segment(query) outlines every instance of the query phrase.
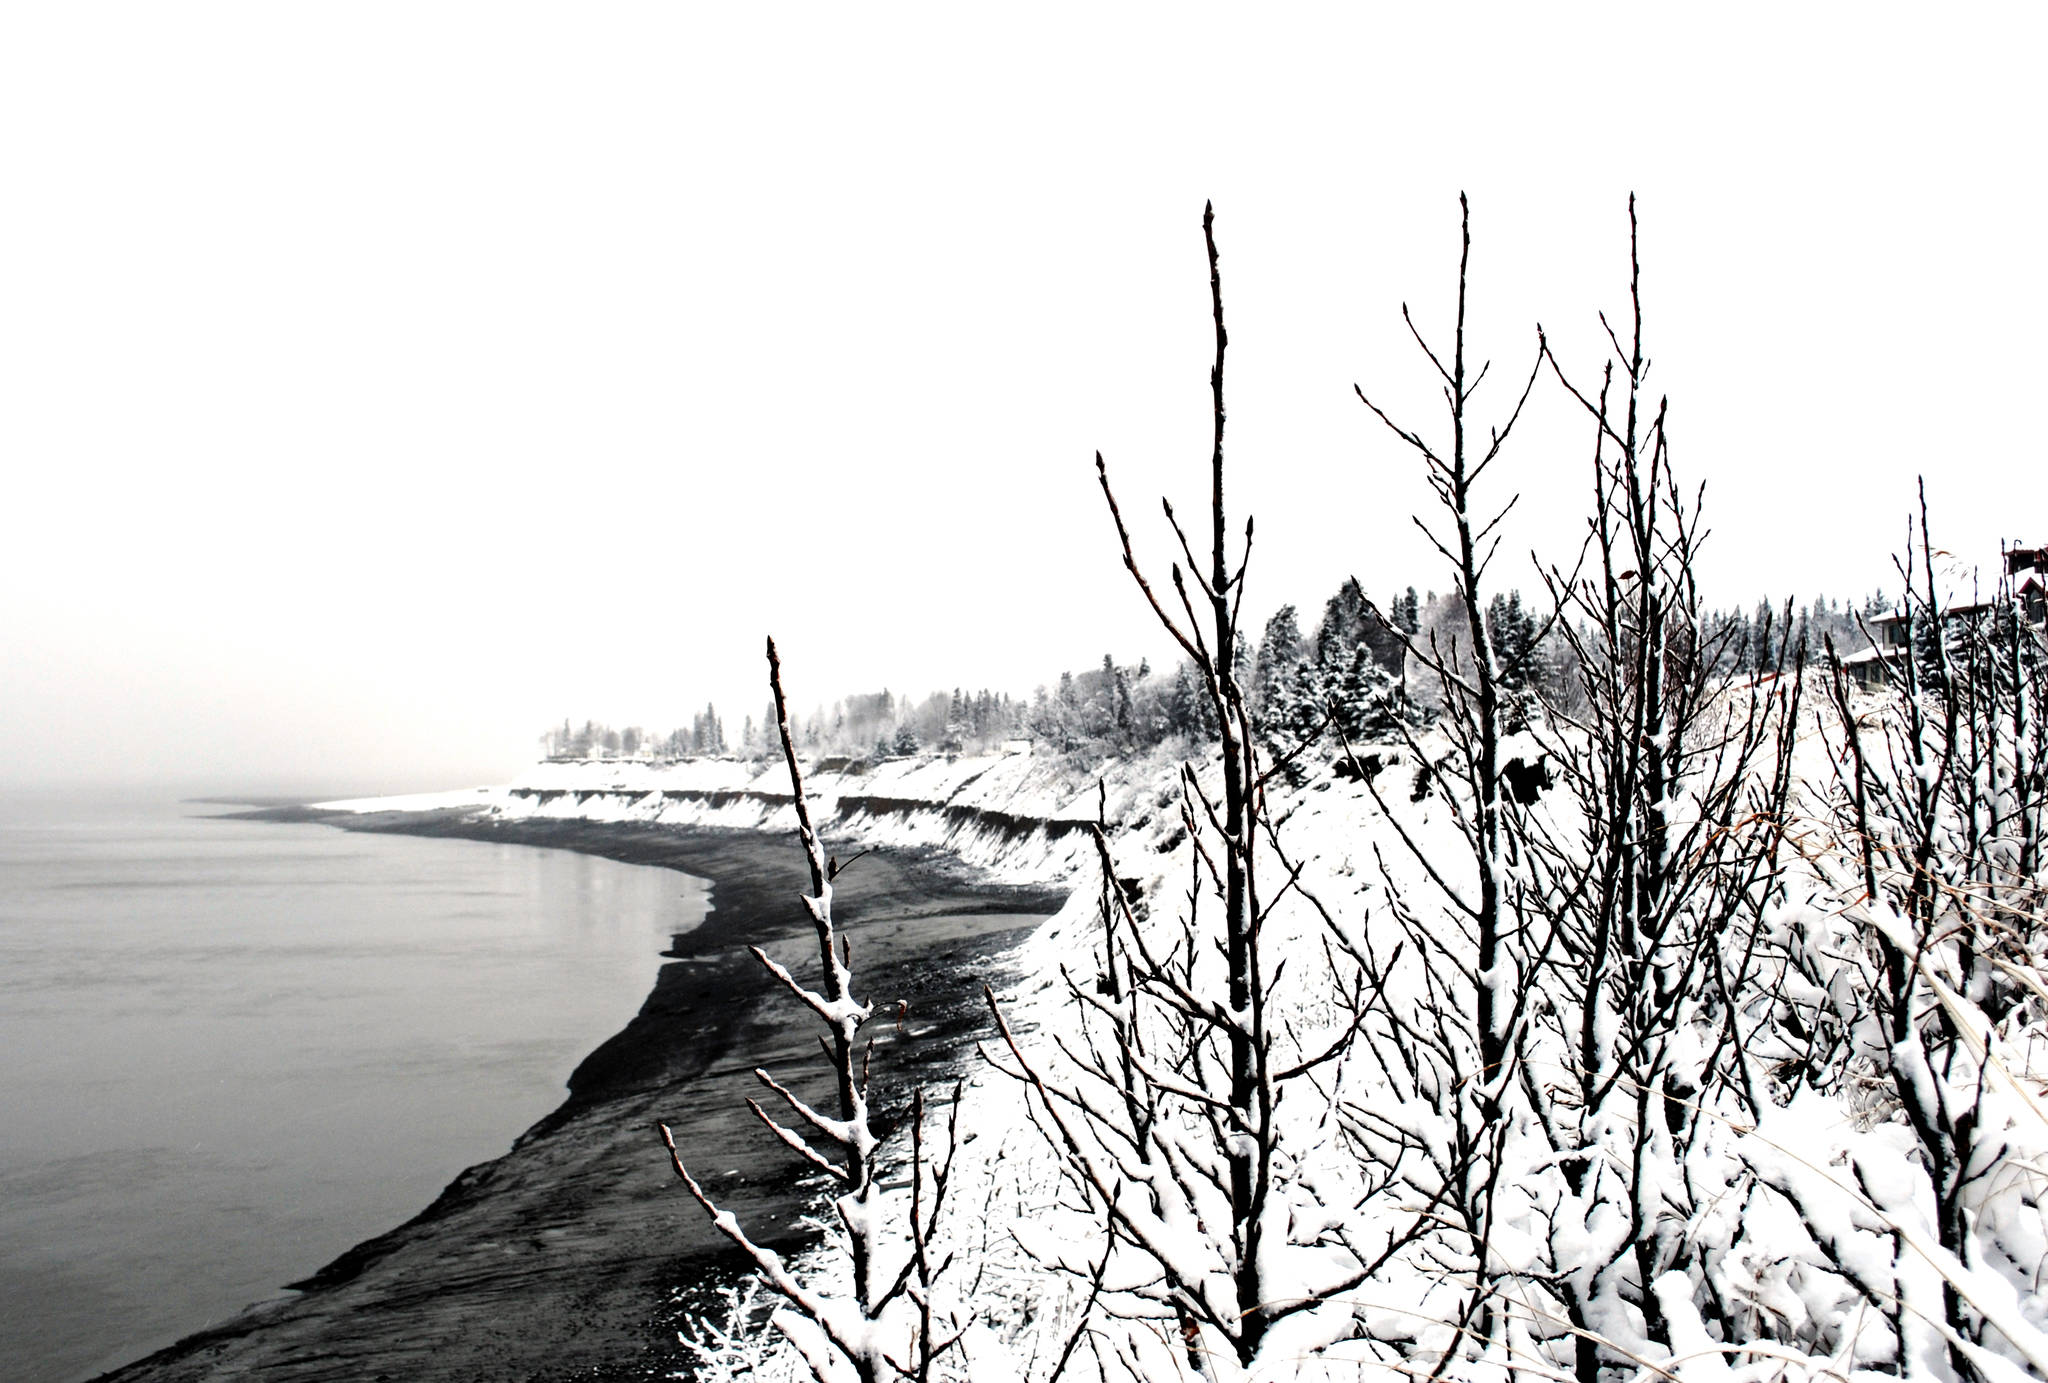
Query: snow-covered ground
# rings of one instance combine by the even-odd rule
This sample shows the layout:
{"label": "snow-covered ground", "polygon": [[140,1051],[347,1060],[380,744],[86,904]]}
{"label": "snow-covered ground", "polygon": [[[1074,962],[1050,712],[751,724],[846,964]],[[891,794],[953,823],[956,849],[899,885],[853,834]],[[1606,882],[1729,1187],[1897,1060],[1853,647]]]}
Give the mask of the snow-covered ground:
{"label": "snow-covered ground", "polygon": [[[2048,990],[1991,1024],[1944,985],[1941,954],[1929,951],[1924,1003],[1950,1002],[1992,1054],[1944,1067],[1945,1099],[1984,1122],[1965,1192],[1974,1226],[1961,1258],[1934,1242],[1935,1190],[1905,1111],[1868,1055],[1817,1081],[1788,1077],[1801,1020],[1852,1029],[1871,1021],[1869,927],[1891,925],[1857,898],[1830,798],[1841,727],[1811,709],[1796,739],[1792,850],[1753,923],[1733,928],[1705,964],[1742,986],[1732,1032],[1766,1092],[1753,1115],[1727,1094],[1691,1101],[1702,1117],[1680,1120],[1665,1101],[1621,1099],[1578,1133],[1608,1179],[1569,1176],[1536,1109],[1575,1116],[1543,1037],[1517,1038],[1531,1093],[1502,1117],[1489,1266],[1506,1302],[1491,1346],[1463,1348],[1447,1377],[1571,1376],[1576,1338],[1599,1338],[1602,1378],[1636,1357],[1635,1376],[1729,1379],[1887,1377],[1898,1353],[1920,1374],[1988,1379],[2043,1377],[2048,1257],[2048,1135],[2040,1041]],[[955,1307],[972,1324],[949,1364],[960,1377],[1044,1379],[1065,1356],[1067,1377],[1390,1378],[1454,1352],[1482,1322],[1464,1315],[1475,1261],[1431,1222],[1404,1248],[1398,1236],[1446,1214],[1426,1202],[1431,1159],[1453,1163],[1463,1092],[1419,1090],[1412,1072],[1384,1065],[1391,1030],[1375,1018],[1380,1057],[1358,1050],[1285,1098],[1277,1118],[1285,1154],[1269,1276],[1311,1294],[1336,1279],[1331,1260],[1391,1254],[1321,1307],[1293,1316],[1248,1373],[1204,1336],[1194,1349],[1161,1284],[1161,1259],[1223,1296],[1235,1266],[1198,1193],[1182,1223],[1153,1224],[1149,1252],[1124,1239],[1106,1258],[1102,1203],[1035,1090],[996,1067],[1030,1068],[1062,1099],[1112,1093],[1076,1073],[1129,1001],[1105,996],[1112,963],[1091,860],[1081,858],[1071,901],[1026,944],[1021,977],[1001,1001],[1022,1061],[997,1042],[964,1096],[954,1215],[942,1234],[959,1259]],[[1399,937],[1460,928],[1446,892],[1469,888],[1473,867],[1444,787],[1409,746],[1375,745],[1377,792],[1318,763],[1299,787],[1272,786],[1273,847],[1260,856],[1265,897],[1282,897],[1265,924],[1265,955],[1287,962],[1270,999],[1282,1051],[1313,1053],[1342,1032],[1342,965],[1321,943],[1333,931],[1385,958]],[[1113,869],[1157,953],[1171,948],[1193,897],[1216,909],[1187,838],[1174,762],[1165,757],[1110,772]],[[713,1374],[806,1377],[772,1333],[712,1352]],[[1672,1036],[1674,1070],[1705,1070],[1726,1011],[1709,999]],[[1391,1004],[1419,1010],[1437,980],[1390,960],[1385,991]],[[1529,806],[1528,821],[1567,839],[1577,823],[1554,789]],[[1522,1024],[1568,1002],[1547,981],[1524,979]],[[1945,1294],[1960,1293],[1983,1326],[1972,1340],[1940,1324]],[[1092,793],[1052,775],[1043,803],[1080,818]],[[1068,1122],[1095,1155],[1114,1153],[1114,1116]],[[828,1244],[810,1263],[827,1284],[845,1269]],[[1561,1277],[1576,1283],[1584,1325],[1565,1318]],[[1191,1141],[1160,1141],[1196,1158],[1205,1142],[1197,1118]],[[1508,754],[1540,756],[1540,736],[1519,736]],[[1510,861],[1510,884],[1531,887],[1536,876]],[[1425,736],[1421,756],[1439,758],[1449,746]],[[1654,1122],[1610,1122],[1633,1108]],[[1144,1168],[1101,1155],[1127,1177]],[[1515,975],[1476,977],[1507,990]]]}
{"label": "snow-covered ground", "polygon": [[[1338,1264],[1372,1260],[1364,1278],[1289,1319],[1248,1374],[1172,1309],[1159,1264],[1224,1299],[1233,1270],[1215,1199],[1202,1200],[1200,1090],[1185,1091],[1183,1136],[1154,1139],[1194,1188],[1174,1223],[1173,1194],[1152,1196],[1152,1247],[1105,1246],[1103,1200],[1032,1086],[1001,1070],[1034,1072],[1059,1095],[1088,1096],[1077,1060],[1136,1009],[1116,987],[1092,831],[1104,819],[1125,928],[1141,928],[1158,955],[1189,934],[1187,912],[1214,916],[1208,860],[1192,849],[1180,759],[1173,753],[1095,763],[1022,755],[813,766],[805,783],[826,844],[935,847],[1002,878],[1073,881],[1070,901],[1025,944],[1019,978],[999,1000],[1018,1047],[993,1040],[963,1094],[951,1206],[938,1234],[955,1263],[930,1299],[968,1325],[939,1375],[979,1379],[1116,1378],[1392,1377],[1457,1352],[1447,1377],[1572,1377],[1575,1339],[1599,1336],[1602,1378],[1888,1378],[1893,1355],[1939,1379],[2047,1377],[2048,1135],[2040,1044],[2048,987],[1991,1023],[1942,981],[1941,956],[1929,951],[1925,1002],[1951,1004],[1982,1054],[1940,1078],[1981,1085],[1975,1116],[1989,1131],[1969,1172],[1970,1251],[1960,1260],[1934,1241],[1927,1160],[1872,1060],[1897,1060],[1877,1047],[1839,1079],[1801,1084],[1781,1075],[1794,1052],[1777,1023],[1868,1024],[1869,928],[1897,925],[1858,897],[1829,795],[1841,731],[1823,714],[1797,737],[1792,851],[1754,923],[1702,959],[1737,984],[1735,1032],[1777,1094],[1743,1117],[1735,1099],[1699,1096],[1706,1118],[1680,1119],[1667,1096],[1638,1105],[1645,1121],[1590,1121],[1578,1133],[1600,1174],[1571,1174],[1540,1109],[1577,1117],[1548,1068],[1553,1040],[1516,1029],[1526,1095],[1502,1116],[1489,1264],[1505,1304],[1496,1320],[1463,1317],[1476,1262],[1425,1192],[1460,1131],[1470,1091],[1419,1086],[1384,1007],[1363,1029],[1375,1038],[1284,1093],[1268,1278],[1318,1295]],[[1468,889],[1475,867],[1442,780],[1424,769],[1449,746],[1427,735],[1419,746],[1361,746],[1378,770],[1370,785],[1316,760],[1299,785],[1271,784],[1272,837],[1257,859],[1271,990],[1269,1020],[1282,1054],[1320,1052],[1360,1017],[1345,1001],[1346,946],[1385,960],[1383,1004],[1418,1010],[1442,981],[1523,995],[1522,1024],[1551,1022],[1568,997],[1530,975],[1456,973],[1460,922],[1448,895]],[[503,788],[418,800],[493,814],[795,831],[782,766],[701,759],[669,765],[551,762]],[[801,1378],[805,1364],[776,1332],[733,1333],[699,1322],[706,1377]],[[1678,1068],[1703,1069],[1724,1011],[1708,1001],[1676,1034]],[[1525,826],[1568,839],[1578,824],[1555,789],[1529,805]],[[845,1255],[831,1238],[801,1265],[823,1292],[845,1289]],[[1985,1327],[1976,1341],[1943,1333],[1943,1294],[1960,1291]],[[1434,979],[1394,948],[1435,933],[1454,962]],[[1181,1052],[1150,1076],[1160,1090],[1216,1078]],[[1080,1130],[1084,1154],[1105,1151],[1121,1114]],[[1504,878],[1525,889],[1542,882],[1524,861],[1504,860]],[[1519,735],[1506,750],[1532,762],[1545,751],[1541,735]],[[1567,1288],[1584,1304],[1579,1325],[1562,1316]],[[1218,961],[1204,952],[1188,973],[1213,979]],[[387,799],[328,806],[361,811],[398,808]],[[1484,1328],[1492,1345],[1460,1345]]]}

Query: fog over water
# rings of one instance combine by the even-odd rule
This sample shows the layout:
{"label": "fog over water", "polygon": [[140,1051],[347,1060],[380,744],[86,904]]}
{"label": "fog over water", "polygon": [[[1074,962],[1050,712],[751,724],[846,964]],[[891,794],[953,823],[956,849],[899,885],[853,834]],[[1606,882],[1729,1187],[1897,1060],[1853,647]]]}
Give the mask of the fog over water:
{"label": "fog over water", "polygon": [[[761,637],[777,635],[802,706],[854,692],[984,685],[1024,696],[1065,669],[1169,655],[1119,568],[1090,463],[1103,450],[1134,515],[1168,492],[1193,513],[1208,452],[1210,334],[1200,209],[1215,200],[1228,308],[1234,511],[1260,520],[1246,616],[1323,600],[1349,574],[1378,596],[1443,580],[1407,516],[1428,503],[1420,468],[1352,396],[1359,382],[1397,416],[1433,428],[1437,381],[1400,320],[1404,301],[1437,343],[1450,333],[1461,189],[1473,198],[1472,352],[1496,361],[1481,406],[1500,418],[1534,360],[1537,323],[1585,383],[1628,299],[1627,195],[1640,192],[1652,392],[1669,391],[1679,473],[1708,484],[1710,600],[1865,595],[1888,579],[1917,473],[1928,474],[1938,543],[1989,570],[2001,538],[2048,542],[2048,488],[2029,385],[2048,371],[2039,74],[2048,10],[2019,4],[1873,13],[1823,6],[1340,6],[720,7],[623,2],[597,13],[484,3],[10,5],[0,17],[0,445],[10,476],[0,527],[0,780],[369,776],[380,789],[503,781],[562,716],[671,728],[714,699],[733,730],[762,707]],[[1587,494],[1588,426],[1545,377],[1491,491],[1525,496],[1505,528],[1500,578],[1528,586],[1527,550],[1569,564]]]}
{"label": "fog over water", "polygon": [[559,1104],[574,1064],[633,1017],[649,989],[670,936],[702,918],[704,886],[677,872],[522,846],[345,833],[326,826],[202,820],[166,797],[15,796],[0,802],[0,1155],[0,1356],[21,1383],[61,1383],[119,1364],[232,1313],[416,1213],[463,1167],[500,1155],[520,1132]]}

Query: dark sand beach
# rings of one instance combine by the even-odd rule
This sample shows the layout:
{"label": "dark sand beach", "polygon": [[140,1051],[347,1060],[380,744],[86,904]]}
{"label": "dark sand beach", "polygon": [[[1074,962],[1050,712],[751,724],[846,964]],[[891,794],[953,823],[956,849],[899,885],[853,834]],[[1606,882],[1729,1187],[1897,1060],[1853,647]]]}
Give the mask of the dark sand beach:
{"label": "dark sand beach", "polygon": [[[345,1253],[281,1297],[106,1376],[124,1383],[253,1378],[292,1380],[621,1380],[663,1376],[683,1366],[675,1335],[679,1289],[715,1287],[737,1274],[736,1258],[669,1170],[653,1124],[668,1121],[699,1179],[765,1243],[791,1249],[806,1241],[798,1222],[813,1194],[794,1156],[774,1145],[744,1104],[757,1065],[808,1075],[818,1070],[814,1020],[770,982],[745,946],[759,943],[802,976],[815,970],[815,948],[797,897],[808,885],[800,849],[790,835],[570,821],[489,822],[459,812],[355,816],[281,807],[248,815],[328,822],[346,829],[475,838],[583,851],[627,862],[672,867],[713,882],[712,911],[698,929],[678,937],[640,1014],[576,1068],[564,1104],[525,1133],[504,1157],[465,1170],[414,1219]],[[980,985],[1005,973],[1007,954],[1029,927],[1063,901],[1064,890],[977,883],[947,858],[881,850],[855,861],[835,884],[836,912],[852,941],[858,995],[892,1011],[874,1022],[876,1095],[886,1102],[955,1068],[983,1026]],[[826,1097],[815,1076],[798,1090]]]}

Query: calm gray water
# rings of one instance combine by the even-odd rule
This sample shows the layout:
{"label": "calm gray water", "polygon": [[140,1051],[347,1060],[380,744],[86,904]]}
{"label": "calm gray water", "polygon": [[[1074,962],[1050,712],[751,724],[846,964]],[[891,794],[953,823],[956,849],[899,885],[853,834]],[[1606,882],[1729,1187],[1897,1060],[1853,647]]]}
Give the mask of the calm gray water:
{"label": "calm gray water", "polygon": [[500,1155],[520,1132],[559,1104],[574,1064],[631,1018],[648,992],[669,937],[702,918],[705,885],[677,873],[533,847],[346,833],[324,826],[204,820],[168,797],[130,801],[18,797],[0,804],[0,1362],[0,1373],[24,1383],[66,1383],[127,1361],[237,1311],[420,1210],[462,1167]]}

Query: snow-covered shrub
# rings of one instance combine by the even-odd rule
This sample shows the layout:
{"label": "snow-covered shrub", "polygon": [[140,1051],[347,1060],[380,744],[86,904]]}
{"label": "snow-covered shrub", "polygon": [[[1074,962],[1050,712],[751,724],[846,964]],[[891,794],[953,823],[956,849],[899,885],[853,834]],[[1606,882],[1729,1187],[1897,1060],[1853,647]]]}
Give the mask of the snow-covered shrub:
{"label": "snow-covered shrub", "polygon": [[[1430,684],[1435,721],[1372,720],[1380,744],[1351,746],[1350,724],[1288,691],[1306,656],[1291,614],[1268,625],[1255,697],[1240,686],[1242,548],[1233,569],[1221,498],[1223,314],[1216,298],[1216,479],[1206,571],[1184,533],[1168,593],[1144,580],[1102,473],[1128,566],[1187,659],[1178,676],[1213,738],[1185,766],[1111,765],[1092,846],[1093,880],[1025,948],[1025,980],[997,999],[990,1065],[966,1087],[949,1177],[962,1212],[931,1226],[883,1199],[839,1222],[848,1242],[886,1222],[913,1228],[871,1241],[950,1263],[949,1291],[907,1297],[959,1338],[931,1377],[1515,1380],[2015,1379],[2048,1375],[2048,1078],[2043,839],[2048,832],[2048,649],[2006,594],[1959,625],[1908,562],[1908,647],[1880,696],[1855,693],[1836,662],[1817,680],[1800,645],[1735,653],[1695,586],[1699,517],[1672,478],[1663,405],[1647,393],[1640,310],[1597,389],[1578,390],[1544,346],[1540,356],[1594,424],[1595,507],[1586,548],[1539,617],[1487,599],[1490,516],[1473,491],[1518,417],[1477,445],[1463,345],[1429,357],[1446,381],[1451,441],[1437,446],[1385,419],[1420,456],[1442,505],[1436,536],[1453,576],[1436,620],[1386,620]],[[1289,734],[1338,740],[1347,772],[1290,753]],[[701,1348],[761,1369],[789,1368],[712,1333]],[[881,1362],[909,1373],[907,1306]]]}

